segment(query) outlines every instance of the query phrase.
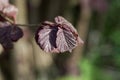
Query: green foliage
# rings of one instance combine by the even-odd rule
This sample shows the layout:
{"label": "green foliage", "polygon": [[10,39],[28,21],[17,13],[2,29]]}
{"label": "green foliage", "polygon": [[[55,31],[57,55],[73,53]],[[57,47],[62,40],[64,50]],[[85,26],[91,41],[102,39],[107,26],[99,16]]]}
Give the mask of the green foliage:
{"label": "green foliage", "polygon": [[119,14],[120,12],[120,3],[119,5],[120,1],[120,0],[115,0],[111,1],[111,3],[109,4],[109,8],[108,11],[106,15],[106,19],[104,24],[105,26],[103,27],[105,27],[104,31],[103,35],[104,33],[104,39],[108,38],[110,36],[108,35],[112,35],[111,34],[116,28],[120,26],[120,22],[119,24],[120,18]]}
{"label": "green foliage", "polygon": [[83,59],[80,64],[81,70],[82,76],[81,74],[82,80],[92,80],[92,78],[93,68],[92,70],[93,66],[89,60],[85,59]]}
{"label": "green foliage", "polygon": [[112,80],[112,77],[109,75],[105,74],[103,70],[94,65],[91,60],[85,59],[83,59],[80,65],[82,72],[82,77],[81,75],[82,79],[83,80]]}
{"label": "green foliage", "polygon": [[64,76],[66,77],[62,77],[56,80],[82,80],[80,76]]}
{"label": "green foliage", "polygon": [[112,32],[110,38],[114,43],[115,44],[120,46],[120,30],[116,30]]}

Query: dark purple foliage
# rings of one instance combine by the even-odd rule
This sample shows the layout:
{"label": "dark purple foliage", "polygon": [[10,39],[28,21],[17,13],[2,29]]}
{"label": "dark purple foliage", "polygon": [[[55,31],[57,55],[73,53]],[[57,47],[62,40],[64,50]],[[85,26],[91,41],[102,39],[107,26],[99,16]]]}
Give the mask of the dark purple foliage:
{"label": "dark purple foliage", "polygon": [[19,27],[10,25],[8,26],[0,27],[0,45],[1,43],[5,50],[6,49],[11,49],[13,46],[12,42],[16,41],[23,36],[23,32],[22,31]]}
{"label": "dark purple foliage", "polygon": [[49,22],[47,21],[43,23],[42,24],[38,30],[37,31],[35,37],[37,43],[40,47],[42,49],[46,52],[58,53],[63,52],[70,51],[71,53],[72,49],[73,49],[79,44],[83,43],[84,42],[80,39],[76,30],[69,22],[62,17],[60,16],[59,16],[55,18],[55,21],[56,23]]}
{"label": "dark purple foliage", "polygon": [[17,26],[15,26],[16,18],[16,17],[18,10],[15,6],[10,4],[8,0],[0,0],[0,45],[1,43],[5,50],[6,49],[11,49],[13,46],[12,42],[14,42],[21,38],[23,35],[22,29],[21,29]]}
{"label": "dark purple foliage", "polygon": [[10,39],[10,35],[11,27],[7,26],[5,27],[0,27],[0,42],[5,49],[9,49],[13,47],[11,37]]}
{"label": "dark purple foliage", "polygon": [[4,22],[5,20],[0,14],[0,22]]}
{"label": "dark purple foliage", "polygon": [[23,35],[22,29],[16,26],[12,27],[10,34],[11,40],[15,42],[16,40],[17,42],[19,38],[20,39]]}

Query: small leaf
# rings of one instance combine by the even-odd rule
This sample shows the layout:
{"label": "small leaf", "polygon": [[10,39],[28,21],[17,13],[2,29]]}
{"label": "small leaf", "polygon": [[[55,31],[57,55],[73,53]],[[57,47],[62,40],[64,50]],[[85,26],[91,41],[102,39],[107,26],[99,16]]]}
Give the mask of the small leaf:
{"label": "small leaf", "polygon": [[13,26],[10,33],[11,40],[15,42],[19,40],[23,35],[22,29],[16,26]]}
{"label": "small leaf", "polygon": [[10,5],[9,4],[8,0],[0,0],[0,11],[3,10],[4,6]]}
{"label": "small leaf", "polygon": [[23,35],[23,34],[22,30],[18,27],[13,25],[8,25],[10,26],[6,26],[0,27],[0,45],[1,43],[4,48],[5,49],[9,49],[13,48],[13,46],[12,42],[14,42],[21,38]]}
{"label": "small leaf", "polygon": [[55,22],[59,25],[61,25],[59,26],[66,30],[72,32],[72,33],[76,38],[78,44],[83,44],[84,43],[83,40],[82,41],[78,34],[77,30],[74,28],[72,24],[62,17],[60,16],[56,17],[55,18]]}
{"label": "small leaf", "polygon": [[56,41],[57,43],[57,47],[60,52],[70,51],[71,53],[72,49],[73,49],[77,46],[76,42],[77,44],[76,38],[72,33],[72,32],[65,30],[61,28],[62,29],[59,28],[57,35],[58,36]]}
{"label": "small leaf", "polygon": [[0,0],[0,21],[4,21],[4,17],[6,17],[10,19],[11,21],[16,22],[16,18],[18,10],[15,6],[10,4],[8,0]]}
{"label": "small leaf", "polygon": [[7,26],[5,27],[0,27],[0,42],[5,49],[11,49],[13,46],[12,42],[10,38],[10,34],[9,36],[11,29],[11,27]]}
{"label": "small leaf", "polygon": [[3,14],[12,20],[15,21],[16,19],[17,14],[18,10],[15,6],[11,5],[4,7],[3,12]]}
{"label": "small leaf", "polygon": [[42,27],[41,25],[40,28],[39,27],[38,32],[36,34],[36,41],[40,47],[42,49],[47,52],[54,52],[54,50],[56,47],[56,39],[57,29],[58,31],[57,27],[53,26],[49,25],[51,24],[47,24],[45,23],[47,22],[43,23]]}
{"label": "small leaf", "polygon": [[40,47],[40,48],[46,52],[59,53],[68,51],[70,52],[79,44],[83,44],[83,42],[78,35],[77,31],[76,30],[72,25],[71,23],[70,23],[62,17],[60,16],[59,16],[55,18],[55,21],[56,23],[49,22],[47,21],[43,23],[42,24],[38,30],[37,31],[35,37],[37,43]]}

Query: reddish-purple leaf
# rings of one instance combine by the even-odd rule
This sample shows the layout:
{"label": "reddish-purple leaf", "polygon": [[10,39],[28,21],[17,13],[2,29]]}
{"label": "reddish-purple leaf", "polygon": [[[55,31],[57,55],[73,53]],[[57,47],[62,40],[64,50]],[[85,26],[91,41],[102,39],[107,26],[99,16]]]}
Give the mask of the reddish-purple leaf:
{"label": "reddish-purple leaf", "polygon": [[11,29],[10,36],[12,41],[15,42],[19,40],[23,35],[23,33],[22,29],[16,26],[15,26],[11,27]]}
{"label": "reddish-purple leaf", "polygon": [[18,10],[15,6],[11,5],[7,5],[9,6],[5,6],[2,12],[3,12],[4,15],[8,17],[14,21],[16,20],[16,18]]}
{"label": "reddish-purple leaf", "polygon": [[70,23],[62,17],[60,16],[59,16],[55,18],[55,23],[49,22],[48,21],[43,23],[42,24],[36,33],[35,38],[37,43],[40,47],[42,49],[46,52],[59,53],[68,51],[71,52],[78,44],[82,44],[83,42],[78,35],[77,31],[76,30],[72,25],[71,23]]}
{"label": "reddish-purple leaf", "polygon": [[19,27],[11,25],[8,26],[0,27],[0,45],[1,43],[5,50],[6,49],[11,49],[13,46],[12,42],[14,42],[21,38],[23,36],[23,32],[22,31]]}
{"label": "reddish-purple leaf", "polygon": [[4,15],[5,16],[0,16],[0,21],[4,20],[3,19],[2,17],[7,17],[15,22],[16,21],[16,17],[18,10],[15,6],[10,4],[8,0],[0,0],[0,14]]}
{"label": "reddish-purple leaf", "polygon": [[55,18],[55,22],[61,26],[59,27],[61,27],[66,30],[72,32],[72,33],[76,38],[78,44],[83,44],[84,43],[83,40],[82,41],[78,34],[77,30],[74,28],[72,24],[62,17],[60,16],[59,16]]}
{"label": "reddish-purple leaf", "polygon": [[71,53],[72,49],[74,49],[77,45],[76,37],[72,34],[73,33],[62,28],[59,28],[58,32],[57,33],[57,40],[56,41],[57,45],[57,49],[61,52],[70,51]]}
{"label": "reddish-purple leaf", "polygon": [[40,47],[42,49],[47,52],[54,52],[54,50],[56,47],[56,38],[57,36],[56,35],[58,30],[57,27],[55,27],[53,23],[51,26],[51,22],[44,22],[40,27],[37,32],[36,34],[36,38],[35,36],[36,41]]}
{"label": "reddish-purple leaf", "polygon": [[11,49],[13,46],[12,41],[9,34],[10,34],[11,28],[12,27],[7,26],[5,27],[0,27],[0,44],[2,44],[2,46],[6,49]]}

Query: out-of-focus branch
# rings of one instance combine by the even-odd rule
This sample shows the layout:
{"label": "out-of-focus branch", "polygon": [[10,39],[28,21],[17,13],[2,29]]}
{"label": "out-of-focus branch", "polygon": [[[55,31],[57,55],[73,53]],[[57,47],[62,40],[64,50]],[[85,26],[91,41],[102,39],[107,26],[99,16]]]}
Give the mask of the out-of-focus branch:
{"label": "out-of-focus branch", "polygon": [[[79,4],[81,7],[81,12],[79,16],[79,19],[77,23],[77,29],[80,36],[85,43],[88,31],[89,25],[89,24],[91,16],[91,11],[89,3],[90,0],[80,0],[80,4]],[[85,45],[83,46],[79,45],[81,46],[79,46],[73,51],[73,55],[68,59],[67,65],[68,67],[67,68],[68,74],[77,75],[79,72],[77,68],[77,64],[80,58],[83,51]]]}
{"label": "out-of-focus branch", "polygon": [[[29,39],[30,39],[31,36],[29,35],[31,35],[29,31],[29,28],[27,27],[22,27],[24,35],[23,38],[22,38],[18,41],[16,42],[14,46],[14,50],[13,53],[14,51],[12,58],[13,60],[12,61],[13,65],[15,65],[13,68],[14,75],[14,79],[17,80],[35,80],[33,70],[34,72],[33,68],[34,70],[33,61],[33,51],[32,46]],[[14,0],[15,4],[19,10],[18,18],[17,19],[18,23],[26,24],[27,22],[27,11],[26,0],[15,0],[15,2]]]}
{"label": "out-of-focus branch", "polygon": [[5,80],[2,73],[1,74],[1,69],[0,71],[0,80]]}
{"label": "out-of-focus branch", "polygon": [[0,45],[0,53],[1,55],[4,50],[1,44]]}

